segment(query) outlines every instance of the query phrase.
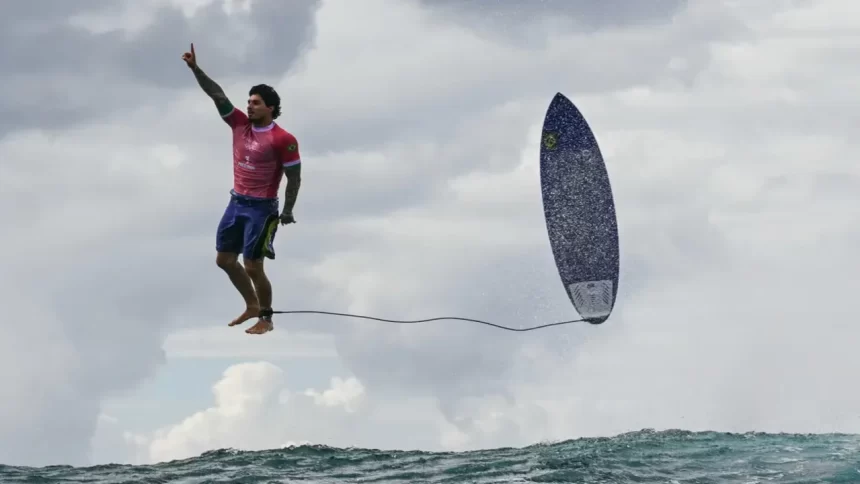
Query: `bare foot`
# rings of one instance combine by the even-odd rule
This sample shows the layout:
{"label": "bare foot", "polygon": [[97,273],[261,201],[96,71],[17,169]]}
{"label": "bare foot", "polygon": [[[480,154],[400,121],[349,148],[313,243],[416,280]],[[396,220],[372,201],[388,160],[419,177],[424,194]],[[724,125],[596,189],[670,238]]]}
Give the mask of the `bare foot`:
{"label": "bare foot", "polygon": [[263,334],[270,331],[273,331],[274,327],[272,321],[264,318],[260,318],[255,325],[247,329],[245,333],[252,334]]}
{"label": "bare foot", "polygon": [[259,306],[248,306],[244,312],[238,317],[228,324],[230,327],[241,324],[246,321],[253,318],[258,316],[260,310]]}

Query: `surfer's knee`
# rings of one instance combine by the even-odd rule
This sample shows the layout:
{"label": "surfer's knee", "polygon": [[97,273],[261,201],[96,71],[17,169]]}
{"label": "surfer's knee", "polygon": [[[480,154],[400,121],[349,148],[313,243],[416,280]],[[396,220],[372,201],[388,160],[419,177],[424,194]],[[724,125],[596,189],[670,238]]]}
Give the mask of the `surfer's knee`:
{"label": "surfer's knee", "polygon": [[216,265],[224,270],[228,270],[236,266],[238,261],[237,255],[231,253],[219,252],[216,256]]}
{"label": "surfer's knee", "polygon": [[248,274],[252,279],[256,280],[265,276],[262,259],[247,259],[244,261],[245,269]]}

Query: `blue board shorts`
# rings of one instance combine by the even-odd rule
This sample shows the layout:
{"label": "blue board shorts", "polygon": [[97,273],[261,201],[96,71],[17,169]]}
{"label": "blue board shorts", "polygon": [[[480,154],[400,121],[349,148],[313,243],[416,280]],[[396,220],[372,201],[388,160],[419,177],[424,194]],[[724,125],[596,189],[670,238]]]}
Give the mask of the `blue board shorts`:
{"label": "blue board shorts", "polygon": [[260,259],[264,257],[271,259],[276,258],[273,243],[279,222],[278,199],[260,199],[247,197],[231,192],[231,198],[225,210],[217,229],[216,240],[216,251],[221,252],[242,254],[244,259],[249,260]]}

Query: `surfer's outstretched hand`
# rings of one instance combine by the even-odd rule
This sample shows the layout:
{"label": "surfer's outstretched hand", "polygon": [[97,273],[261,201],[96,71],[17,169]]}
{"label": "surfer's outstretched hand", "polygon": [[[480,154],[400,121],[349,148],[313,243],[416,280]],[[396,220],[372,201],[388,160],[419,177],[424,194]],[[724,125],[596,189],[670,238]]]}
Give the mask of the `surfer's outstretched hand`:
{"label": "surfer's outstretched hand", "polygon": [[182,60],[185,61],[189,68],[194,68],[196,65],[196,56],[193,43],[191,43],[190,48],[190,52],[185,52],[182,56]]}

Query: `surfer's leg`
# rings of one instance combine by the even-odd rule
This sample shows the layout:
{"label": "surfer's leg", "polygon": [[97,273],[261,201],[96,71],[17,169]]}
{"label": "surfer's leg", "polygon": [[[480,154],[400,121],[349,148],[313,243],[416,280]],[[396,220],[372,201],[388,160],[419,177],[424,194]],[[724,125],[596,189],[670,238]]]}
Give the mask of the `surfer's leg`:
{"label": "surfer's leg", "polygon": [[[245,239],[246,243],[243,249],[243,257],[246,270],[255,287],[261,311],[272,311],[272,289],[271,284],[265,272],[264,263],[266,258],[275,259],[273,243],[278,226],[277,201],[270,204],[260,204],[250,216],[250,220],[245,228]],[[270,314],[259,317],[257,324],[245,331],[251,334],[261,334],[274,329]]]}
{"label": "surfer's leg", "polygon": [[246,309],[237,317],[230,322],[228,326],[235,326],[255,317],[259,315],[260,306],[252,281],[245,269],[238,261],[238,254],[218,252],[216,259],[217,265],[223,269],[228,275],[230,280],[234,286],[239,292],[245,301]]}
{"label": "surfer's leg", "polygon": [[[245,269],[256,290],[261,311],[271,310],[272,304],[272,291],[271,284],[264,270],[264,258],[258,259],[245,259]],[[273,330],[273,323],[271,319],[271,314],[259,316],[257,323],[245,331],[250,334],[261,334]]]}
{"label": "surfer's leg", "polygon": [[226,272],[231,282],[243,298],[246,305],[245,311],[239,316],[229,323],[230,327],[241,323],[258,315],[260,306],[251,280],[247,272],[238,261],[238,255],[243,251],[244,234],[243,219],[237,215],[237,207],[235,201],[231,200],[222,218],[217,230],[216,241],[216,265]]}

